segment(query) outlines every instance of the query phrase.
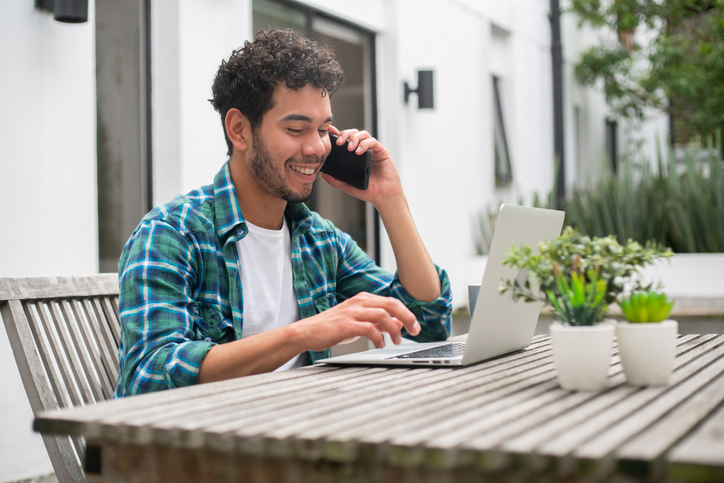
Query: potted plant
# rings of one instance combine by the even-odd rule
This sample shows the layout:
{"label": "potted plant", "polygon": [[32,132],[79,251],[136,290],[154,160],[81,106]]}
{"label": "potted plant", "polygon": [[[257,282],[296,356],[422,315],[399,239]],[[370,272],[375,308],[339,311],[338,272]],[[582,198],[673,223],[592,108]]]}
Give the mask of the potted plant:
{"label": "potted plant", "polygon": [[529,246],[511,246],[502,263],[521,271],[515,279],[502,281],[501,292],[512,291],[514,297],[520,297],[526,301],[538,301],[550,306],[554,320],[550,327],[554,364],[560,385],[566,390],[599,390],[605,387],[610,366],[614,331],[613,321],[605,320],[608,306],[627,288],[633,291],[642,288],[637,269],[664,257],[670,257],[672,253],[649,244],[645,246],[631,240],[622,246],[614,236],[602,237],[588,237],[568,226],[558,238],[537,244],[537,253]]}
{"label": "potted plant", "polygon": [[667,319],[673,306],[673,302],[668,300],[666,294],[651,290],[633,292],[621,299],[619,304],[627,322],[619,322],[616,326],[619,352],[623,369],[629,384],[637,386],[651,386],[666,385],[672,372],[676,353],[676,342],[678,335],[678,325],[676,321]]}

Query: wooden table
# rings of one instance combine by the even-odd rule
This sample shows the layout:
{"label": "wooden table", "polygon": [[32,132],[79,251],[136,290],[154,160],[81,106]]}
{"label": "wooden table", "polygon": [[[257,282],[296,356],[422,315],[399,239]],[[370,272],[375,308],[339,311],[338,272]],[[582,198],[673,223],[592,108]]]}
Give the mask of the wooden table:
{"label": "wooden table", "polygon": [[675,372],[668,387],[637,388],[626,385],[617,356],[613,360],[607,390],[599,392],[566,392],[558,386],[552,364],[548,336],[538,336],[527,350],[466,368],[390,368],[317,366],[99,403],[95,406],[38,414],[33,427],[43,433],[81,435],[88,441],[87,481],[241,481],[348,482],[559,481],[630,479],[649,481],[724,481],[724,335],[689,335],[680,337]]}

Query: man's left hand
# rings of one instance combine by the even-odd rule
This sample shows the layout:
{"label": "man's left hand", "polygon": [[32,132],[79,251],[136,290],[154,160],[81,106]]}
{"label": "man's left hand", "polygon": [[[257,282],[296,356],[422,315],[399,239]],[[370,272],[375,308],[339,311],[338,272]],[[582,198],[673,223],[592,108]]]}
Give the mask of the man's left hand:
{"label": "man's left hand", "polygon": [[362,190],[337,179],[325,173],[320,174],[322,178],[333,187],[340,189],[353,196],[363,201],[369,202],[378,207],[403,195],[399,174],[388,150],[366,131],[361,131],[354,129],[340,131],[333,126],[329,126],[329,131],[338,136],[337,144],[342,145],[349,140],[348,149],[358,154],[362,154],[369,150],[371,154],[371,169],[369,183],[367,190]]}

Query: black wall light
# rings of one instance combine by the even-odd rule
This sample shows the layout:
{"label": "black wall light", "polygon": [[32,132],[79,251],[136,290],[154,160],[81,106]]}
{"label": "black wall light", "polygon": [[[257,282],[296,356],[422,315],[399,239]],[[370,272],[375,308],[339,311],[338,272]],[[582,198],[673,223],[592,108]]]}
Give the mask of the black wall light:
{"label": "black wall light", "polygon": [[418,97],[418,109],[431,109],[434,107],[433,96],[433,70],[420,70],[418,73],[418,81],[416,89],[412,89],[407,82],[404,82],[404,100],[407,105],[411,93],[416,93]]}
{"label": "black wall light", "polygon": [[88,21],[88,0],[35,0],[35,7],[39,9],[51,11],[54,13],[54,20],[65,23],[83,23]]}

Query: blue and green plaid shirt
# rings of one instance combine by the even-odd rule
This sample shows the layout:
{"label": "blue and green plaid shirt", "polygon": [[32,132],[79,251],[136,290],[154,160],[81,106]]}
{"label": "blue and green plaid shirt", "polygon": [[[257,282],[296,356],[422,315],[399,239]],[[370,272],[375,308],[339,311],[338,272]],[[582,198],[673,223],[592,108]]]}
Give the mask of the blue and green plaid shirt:
{"label": "blue and green plaid shirt", "polygon": [[[201,361],[212,346],[241,338],[243,329],[243,304],[239,262],[235,242],[247,236],[247,228],[238,203],[227,162],[216,176],[213,184],[176,198],[170,203],[155,209],[145,216],[124,247],[119,263],[121,337],[119,350],[120,370],[116,397],[196,384]],[[362,291],[398,298],[416,315],[422,327],[421,333],[412,339],[419,341],[445,340],[450,334],[451,294],[449,279],[444,271],[438,268],[442,289],[442,295],[434,302],[424,303],[413,299],[402,286],[397,276],[379,268],[349,236],[302,204],[288,204],[285,213],[291,235],[293,282],[302,318],[313,316]],[[310,352],[310,359],[314,361],[330,355],[330,351]]]}

